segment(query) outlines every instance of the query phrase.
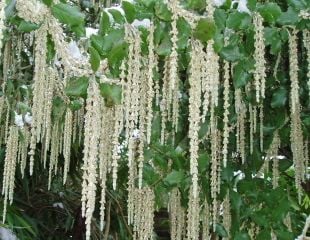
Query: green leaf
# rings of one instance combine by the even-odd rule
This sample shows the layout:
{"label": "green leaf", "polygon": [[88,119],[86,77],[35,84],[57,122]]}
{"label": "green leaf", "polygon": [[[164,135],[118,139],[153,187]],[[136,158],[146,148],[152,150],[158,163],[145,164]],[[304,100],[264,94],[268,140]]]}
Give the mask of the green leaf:
{"label": "green leaf", "polygon": [[156,1],[154,9],[155,11],[155,15],[160,19],[164,21],[170,21],[171,19],[171,13],[168,8],[166,4],[165,4],[161,1]]}
{"label": "green leaf", "polygon": [[77,78],[74,78],[70,79],[65,88],[65,92],[67,96],[72,97],[82,97],[87,95],[87,91],[89,80],[87,77],[81,77]]}
{"label": "green leaf", "polygon": [[136,12],[135,5],[134,5],[130,2],[126,1],[122,1],[122,7],[124,10],[126,18],[129,23],[131,23],[135,20],[136,14]]}
{"label": "green leaf", "polygon": [[235,66],[233,69],[233,79],[234,85],[236,88],[240,88],[246,85],[249,80],[250,82],[251,76],[248,70],[245,68],[246,66],[244,61],[242,61],[236,65]]}
{"label": "green leaf", "polygon": [[270,23],[275,23],[280,16],[281,16],[282,12],[280,7],[275,3],[266,3],[259,8],[259,11],[261,15],[264,19],[266,21]]}
{"label": "green leaf", "polygon": [[99,34],[102,35],[106,34],[109,30],[111,26],[110,18],[107,12],[104,10],[101,15],[99,29]]}
{"label": "green leaf", "polygon": [[302,10],[306,9],[310,7],[310,2],[307,0],[288,0],[288,4],[294,8],[294,9],[298,10]]}
{"label": "green leaf", "polygon": [[226,26],[229,28],[236,30],[243,29],[248,29],[251,23],[251,18],[249,14],[242,12],[237,12],[237,11],[230,14],[229,15],[226,22]]}
{"label": "green leaf", "polygon": [[271,107],[273,108],[284,107],[287,101],[288,97],[288,92],[284,87],[280,87],[280,88],[276,90],[273,94],[271,102]]}
{"label": "green leaf", "polygon": [[125,21],[124,17],[120,11],[115,9],[109,9],[108,12],[112,14],[113,18],[114,19],[116,23],[121,24],[123,24]]}
{"label": "green leaf", "polygon": [[84,20],[84,14],[80,12],[78,8],[77,7],[62,3],[58,3],[60,4],[53,5],[51,8],[53,16],[58,19],[61,23],[67,24],[71,29],[73,31],[79,36],[81,36],[85,35]]}
{"label": "green leaf", "polygon": [[184,173],[183,171],[176,171],[174,170],[166,176],[163,180],[166,184],[171,185],[176,185],[182,182],[183,179],[185,178]]}
{"label": "green leaf", "polygon": [[215,9],[214,14],[214,20],[216,25],[218,29],[223,29],[225,28],[225,24],[227,17],[227,13],[222,9],[217,9],[219,8]]}
{"label": "green leaf", "polygon": [[98,52],[95,48],[91,47],[89,48],[90,54],[90,62],[92,70],[95,72],[97,71],[100,65],[100,56]]}
{"label": "green leaf", "polygon": [[230,45],[223,47],[220,53],[221,57],[228,61],[235,62],[239,60],[243,57],[243,53],[242,55],[239,48],[237,45]]}
{"label": "green leaf", "polygon": [[273,28],[267,27],[264,30],[264,34],[265,42],[266,46],[271,46],[271,53],[275,55],[276,54],[280,51],[282,46],[282,42],[281,39],[280,34],[277,28]]}
{"label": "green leaf", "polygon": [[22,20],[19,25],[18,28],[19,31],[24,32],[30,32],[39,28],[40,26],[34,23],[28,22],[24,20]]}
{"label": "green leaf", "polygon": [[51,7],[53,16],[57,18],[60,22],[67,24],[71,26],[77,25],[84,24],[84,14],[81,13],[77,7],[71,6],[67,4],[61,3],[54,5]]}
{"label": "green leaf", "polygon": [[160,44],[156,49],[156,53],[160,56],[168,56],[170,53],[172,48],[172,44],[170,40],[170,37],[167,35],[166,34],[163,40],[162,40]]}
{"label": "green leaf", "polygon": [[240,232],[235,235],[234,240],[250,240],[250,238],[248,234],[243,232]]}
{"label": "green leaf", "polygon": [[121,86],[115,84],[101,83],[100,86],[100,91],[101,95],[105,98],[106,102],[106,104],[109,108],[109,106],[118,105],[121,103],[122,95],[122,90]]}
{"label": "green leaf", "polygon": [[205,19],[200,19],[193,33],[194,37],[198,39],[203,43],[205,44],[210,40],[212,39],[216,32],[216,26],[214,22],[212,20],[204,18]]}
{"label": "green leaf", "polygon": [[42,0],[44,4],[48,5],[46,6],[51,6],[53,2],[53,0]]}
{"label": "green leaf", "polygon": [[76,99],[77,100],[74,100],[70,102],[70,106],[69,106],[72,111],[76,111],[80,109],[82,109],[80,108],[84,105],[83,104],[80,100]]}
{"label": "green leaf", "polygon": [[299,20],[298,12],[294,11],[290,6],[287,11],[287,12],[282,13],[277,22],[282,25],[292,25],[296,24]]}
{"label": "green leaf", "polygon": [[216,226],[216,233],[221,237],[228,237],[228,235],[223,225],[217,223]]}

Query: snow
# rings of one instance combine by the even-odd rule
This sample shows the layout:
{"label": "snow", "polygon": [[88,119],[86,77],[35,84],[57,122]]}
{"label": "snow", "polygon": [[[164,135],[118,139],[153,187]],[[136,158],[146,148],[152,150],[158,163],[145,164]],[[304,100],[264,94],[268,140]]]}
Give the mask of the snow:
{"label": "snow", "polygon": [[29,124],[30,126],[32,123],[32,117],[30,113],[28,112],[27,112],[24,117],[25,123]]}
{"label": "snow", "polygon": [[7,240],[17,240],[17,238],[11,230],[3,227],[0,227],[0,239]]}
{"label": "snow", "polygon": [[24,126],[23,118],[22,114],[17,114],[15,111],[15,118],[14,122],[18,127],[23,128]]}
{"label": "snow", "polygon": [[90,35],[96,35],[98,33],[99,29],[92,28],[90,27],[86,27],[86,37],[89,38],[92,36]]}
{"label": "snow", "polygon": [[55,202],[54,204],[53,202],[53,207],[55,208],[59,208],[64,209],[64,207],[63,203],[59,202]]}
{"label": "snow", "polygon": [[223,5],[226,1],[227,0],[214,0],[214,4],[218,7]]}
{"label": "snow", "polygon": [[81,55],[80,49],[79,49],[77,44],[76,41],[71,41],[68,45],[68,49],[67,49],[70,56],[71,56],[75,59],[80,60],[82,57],[82,53]]}
{"label": "snow", "polygon": [[132,24],[132,26],[137,28],[141,26],[147,28],[149,28],[151,24],[151,23],[150,19],[146,19],[140,20],[135,19],[132,23],[131,26]]}
{"label": "snow", "polygon": [[239,3],[238,4],[237,10],[240,12],[244,12],[249,14],[251,13],[247,6],[247,0],[235,0],[233,1],[232,2],[231,6],[232,8],[235,3]]}

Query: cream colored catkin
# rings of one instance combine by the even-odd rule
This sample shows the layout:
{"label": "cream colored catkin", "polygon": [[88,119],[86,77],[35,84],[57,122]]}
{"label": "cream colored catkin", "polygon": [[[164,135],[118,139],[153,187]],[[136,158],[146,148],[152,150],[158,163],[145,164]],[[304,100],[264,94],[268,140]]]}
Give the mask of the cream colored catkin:
{"label": "cream colored catkin", "polygon": [[230,230],[232,225],[231,208],[230,199],[230,195],[228,191],[224,199],[223,204],[223,225],[226,231],[228,236],[223,239],[228,240],[230,239]]}
{"label": "cream colored catkin", "polygon": [[93,213],[95,209],[96,195],[97,185],[97,170],[99,150],[99,145],[101,122],[101,112],[100,112],[102,101],[98,84],[94,76],[90,80],[89,85],[87,90],[86,111],[85,115],[84,136],[84,147],[83,168],[82,203],[82,214],[86,218],[85,222],[86,226],[86,239],[89,240],[91,232],[91,222]]}
{"label": "cream colored catkin", "polygon": [[254,77],[254,81],[256,92],[256,101],[260,103],[260,98],[265,98],[265,92],[266,70],[265,50],[264,37],[264,31],[263,20],[262,16],[258,13],[254,13],[253,20],[253,22],[255,30],[255,34],[254,36],[255,42],[254,46],[255,46],[254,56],[255,64]]}
{"label": "cream colored catkin", "polygon": [[140,189],[135,189],[135,193],[134,195],[135,199],[134,204],[134,210],[133,235],[133,239],[136,240],[149,240],[153,239],[154,212],[155,198],[154,191],[149,188],[144,188]]}
{"label": "cream colored catkin", "polygon": [[9,131],[6,148],[6,153],[4,161],[3,180],[2,195],[4,195],[4,197],[3,204],[4,202],[3,211],[3,223],[5,222],[7,209],[7,205],[8,201],[12,204],[13,198],[14,187],[15,175],[16,165],[18,154],[17,156],[18,150],[18,128],[15,126],[10,126]]}
{"label": "cream colored catkin", "polygon": [[185,211],[181,204],[181,194],[178,188],[174,188],[170,194],[169,199],[168,207],[170,223],[170,230],[171,240],[182,240],[185,236],[184,237],[185,221],[185,216],[186,218]]}
{"label": "cream colored catkin", "polygon": [[40,139],[44,114],[44,104],[41,104],[44,102],[45,78],[46,61],[47,47],[47,29],[48,27],[46,23],[43,23],[39,29],[35,33],[36,40],[35,41],[35,55],[34,82],[33,96],[32,115],[31,138],[29,156],[30,154],[30,166],[29,164],[30,172],[30,176],[33,172],[35,149],[37,143]]}
{"label": "cream colored catkin", "polygon": [[67,179],[67,175],[69,171],[70,166],[71,148],[72,138],[73,118],[73,114],[71,109],[69,108],[68,108],[65,115],[64,132],[63,147],[64,163],[63,184],[65,184]]}
{"label": "cream colored catkin", "polygon": [[146,96],[147,94],[146,109],[147,113],[146,118],[146,138],[147,144],[150,144],[151,140],[152,121],[153,119],[153,101],[155,93],[154,90],[154,73],[153,73],[156,68],[157,61],[156,60],[154,48],[154,33],[155,27],[154,29],[154,24],[152,23],[149,29],[148,44],[149,42],[148,49],[148,60],[147,81],[147,91]]}
{"label": "cream colored catkin", "polygon": [[305,29],[304,31],[303,29],[303,44],[305,48],[306,52],[306,58],[308,66],[307,69],[307,79],[308,79],[307,83],[308,87],[309,97],[310,99],[310,31],[309,29]]}
{"label": "cream colored catkin", "polygon": [[291,131],[290,136],[291,144],[291,148],[293,155],[293,159],[295,170],[295,185],[298,191],[299,202],[301,202],[302,188],[301,184],[304,179],[305,173],[305,161],[304,152],[303,148],[304,144],[302,128],[301,117],[300,115],[301,107],[299,99],[299,86],[298,73],[299,69],[298,67],[297,30],[293,29],[290,33],[289,40],[289,73],[291,84],[290,99],[290,103]]}
{"label": "cream colored catkin", "polygon": [[209,205],[207,200],[205,200],[204,205],[202,217],[202,238],[208,240],[210,237],[210,221],[211,217]]}
{"label": "cream colored catkin", "polygon": [[199,200],[200,200],[199,196],[195,196],[194,193],[193,186],[191,186],[189,190],[189,198],[187,216],[187,240],[197,240],[199,239],[200,225],[200,205]]}
{"label": "cream colored catkin", "polygon": [[229,90],[230,86],[229,83],[230,77],[229,62],[225,61],[224,62],[224,112],[223,121],[224,125],[223,140],[223,148],[222,152],[223,156],[223,164],[225,168],[227,165],[228,146],[229,142],[229,128],[228,123],[229,125],[229,118],[228,120],[229,114],[229,109],[230,105],[229,100]]}
{"label": "cream colored catkin", "polygon": [[20,130],[23,137],[22,138],[19,142],[19,157],[20,169],[22,177],[22,178],[24,177],[27,160],[29,143],[30,143],[30,133],[28,128],[25,127],[21,129]]}
{"label": "cream colored catkin", "polygon": [[192,57],[190,62],[190,66],[189,85],[190,85],[189,92],[189,130],[188,134],[190,141],[189,140],[190,150],[190,173],[192,177],[192,183],[193,197],[196,198],[198,194],[198,162],[199,140],[199,135],[198,135],[200,127],[200,120],[201,92],[200,62],[201,63],[203,47],[199,41],[192,41]]}
{"label": "cream colored catkin", "polygon": [[236,89],[235,92],[235,111],[237,114],[237,152],[240,153],[242,163],[245,163],[245,127],[246,111],[246,107],[242,99],[242,94],[240,89]]}

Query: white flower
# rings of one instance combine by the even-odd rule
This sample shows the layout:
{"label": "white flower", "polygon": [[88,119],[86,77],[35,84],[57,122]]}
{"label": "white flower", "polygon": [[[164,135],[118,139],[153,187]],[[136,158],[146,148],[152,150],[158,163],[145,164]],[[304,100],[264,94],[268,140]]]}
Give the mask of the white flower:
{"label": "white flower", "polygon": [[90,35],[96,35],[98,33],[99,29],[98,29],[87,27],[86,30],[86,37],[89,38],[92,36]]}
{"label": "white flower", "polygon": [[32,117],[29,112],[27,112],[24,117],[25,122],[30,125],[32,124]]}
{"label": "white flower", "polygon": [[24,124],[22,114],[17,114],[15,111],[15,118],[14,122],[18,127],[23,128],[24,126]]}
{"label": "white flower", "polygon": [[67,48],[69,55],[70,55],[74,58],[78,60],[80,60],[82,57],[82,55],[79,48],[78,47],[76,42],[75,41],[71,41],[68,45],[68,50]]}

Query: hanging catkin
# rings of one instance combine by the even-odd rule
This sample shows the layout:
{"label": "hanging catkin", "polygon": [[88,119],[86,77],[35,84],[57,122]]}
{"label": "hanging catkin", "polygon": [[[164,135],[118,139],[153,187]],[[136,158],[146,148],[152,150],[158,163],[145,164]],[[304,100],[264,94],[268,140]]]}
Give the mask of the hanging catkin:
{"label": "hanging catkin", "polygon": [[210,212],[209,205],[207,200],[205,200],[204,205],[202,217],[202,239],[206,239],[208,240],[210,237],[210,228],[209,230],[210,223],[210,219],[211,217]]}
{"label": "hanging catkin", "polygon": [[146,95],[147,95],[146,109],[147,113],[146,118],[146,135],[147,143],[150,144],[151,140],[151,133],[153,114],[153,100],[155,92],[154,91],[154,76],[153,71],[157,68],[155,67],[156,63],[156,59],[154,51],[154,24],[151,24],[150,29],[149,27],[148,46],[148,61],[147,82],[147,91]]}
{"label": "hanging catkin", "polygon": [[73,118],[73,114],[70,108],[68,108],[65,115],[64,132],[63,146],[64,164],[64,172],[63,183],[65,184],[67,178],[67,174],[69,170],[70,164],[71,149],[72,135]]}
{"label": "hanging catkin", "polygon": [[46,63],[47,45],[47,29],[48,27],[46,23],[43,23],[41,27],[36,31],[35,36],[36,37],[35,44],[35,55],[34,82],[33,94],[32,117],[31,139],[30,148],[30,153],[29,151],[30,159],[30,176],[33,173],[34,157],[36,147],[36,143],[40,140],[41,135],[41,131],[43,127],[44,109],[44,104],[41,104],[45,102],[44,94],[46,85],[45,76]]}
{"label": "hanging catkin", "polygon": [[246,111],[246,107],[242,99],[242,94],[240,89],[236,89],[235,92],[235,111],[237,115],[237,152],[240,153],[242,163],[245,163],[245,127]]}
{"label": "hanging catkin", "polygon": [[8,200],[12,204],[13,198],[14,185],[15,177],[15,172],[17,159],[18,147],[18,128],[15,126],[11,126],[9,130],[9,132],[6,149],[6,153],[4,161],[3,181],[2,194],[3,196],[4,194],[4,201],[3,199],[4,204],[3,211],[3,222],[4,224],[6,218],[7,204]]}
{"label": "hanging catkin", "polygon": [[170,230],[171,240],[181,240],[184,238],[185,220],[185,212],[181,205],[181,195],[180,191],[176,188],[172,190],[172,191],[169,198],[169,202],[168,206],[169,210],[170,228]]}
{"label": "hanging catkin", "polygon": [[291,84],[290,100],[291,114],[291,131],[290,135],[291,145],[291,149],[293,154],[293,158],[295,170],[295,185],[298,191],[299,201],[301,201],[302,188],[301,184],[304,179],[305,169],[304,156],[304,152],[303,148],[304,144],[303,137],[301,120],[300,115],[301,107],[299,99],[298,63],[297,34],[297,30],[294,29],[290,34],[289,39],[289,68],[290,66],[289,72]]}
{"label": "hanging catkin", "polygon": [[53,124],[53,125],[51,133],[51,147],[50,152],[49,171],[48,190],[50,189],[53,172],[54,171],[56,175],[58,160],[60,144],[60,140],[59,142],[60,134],[59,123],[58,121]]}
{"label": "hanging catkin", "polygon": [[149,240],[153,239],[153,235],[154,215],[154,207],[155,201],[154,203],[155,198],[154,194],[152,190],[148,188],[145,188],[141,189],[135,189],[134,200],[134,210],[133,235],[133,239],[136,240]]}
{"label": "hanging catkin", "polygon": [[256,101],[260,103],[260,98],[265,98],[265,89],[266,69],[265,50],[264,37],[264,33],[263,20],[262,16],[258,13],[255,13],[253,17],[253,22],[255,30],[255,36],[254,34],[255,44],[254,43],[255,49],[254,54],[255,64],[254,77],[256,92]]}
{"label": "hanging catkin", "polygon": [[99,150],[99,143],[101,123],[101,113],[100,108],[102,101],[100,94],[99,87],[94,77],[93,76],[90,80],[87,92],[86,109],[84,131],[84,146],[83,169],[82,198],[82,215],[86,218],[85,222],[86,226],[86,239],[89,240],[91,231],[91,221],[93,213],[95,209],[96,196],[97,172],[97,165]]}
{"label": "hanging catkin", "polygon": [[198,158],[199,142],[199,138],[198,134],[200,127],[200,117],[201,95],[201,84],[200,67],[202,56],[203,48],[202,44],[198,41],[192,41],[192,51],[190,65],[189,86],[190,84],[189,93],[189,130],[188,134],[190,141],[189,143],[190,147],[190,173],[192,177],[192,183],[193,197],[196,198],[198,194]]}
{"label": "hanging catkin", "polygon": [[197,240],[199,239],[200,223],[199,214],[200,216],[200,209],[199,196],[195,196],[194,194],[193,187],[192,185],[189,190],[189,198],[187,216],[187,240]]}
{"label": "hanging catkin", "polygon": [[231,211],[230,198],[229,192],[228,191],[224,199],[223,204],[223,225],[226,231],[228,236],[223,239],[227,239],[226,240],[230,239],[230,231],[232,223],[231,215]]}
{"label": "hanging catkin", "polygon": [[223,148],[222,152],[223,156],[223,164],[225,168],[227,165],[228,146],[229,140],[229,128],[228,123],[229,125],[229,118],[228,120],[229,114],[229,109],[230,105],[229,100],[229,90],[230,86],[229,83],[230,77],[229,62],[225,61],[224,62],[224,114],[223,121],[224,125],[223,138]]}
{"label": "hanging catkin", "polygon": [[[272,160],[273,164],[273,168],[272,173],[273,171],[273,177],[272,181],[273,185],[273,188],[277,188],[278,187],[279,171],[279,166],[278,151],[280,147],[280,143],[281,144],[278,132],[277,130],[274,134],[272,142],[268,151],[267,152],[266,160],[268,161]],[[268,162],[267,164],[269,164]]]}
{"label": "hanging catkin", "polygon": [[308,66],[307,69],[307,76],[308,82],[307,81],[309,96],[310,99],[310,30],[306,29],[304,30],[303,31],[303,43],[306,50],[306,57]]}
{"label": "hanging catkin", "polygon": [[25,127],[21,129],[20,128],[22,137],[21,140],[19,142],[19,156],[20,169],[22,177],[23,178],[24,176],[27,159],[28,153],[28,149],[30,141],[30,133],[28,128]]}

